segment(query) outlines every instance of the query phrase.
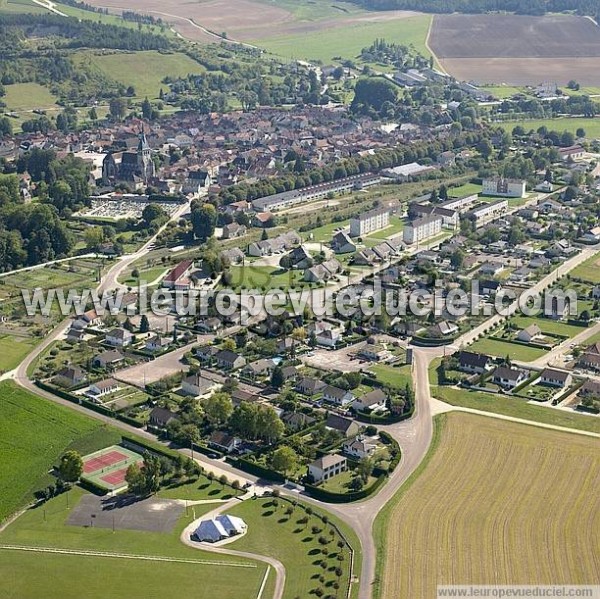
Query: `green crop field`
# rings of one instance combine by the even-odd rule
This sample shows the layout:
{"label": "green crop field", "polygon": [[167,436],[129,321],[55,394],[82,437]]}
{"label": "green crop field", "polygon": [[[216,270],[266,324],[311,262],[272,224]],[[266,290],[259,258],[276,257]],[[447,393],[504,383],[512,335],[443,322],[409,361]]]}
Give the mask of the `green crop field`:
{"label": "green crop field", "polygon": [[526,362],[535,360],[541,357],[546,353],[545,350],[515,343],[511,343],[492,339],[482,338],[474,343],[469,347],[469,351],[473,351],[501,358],[508,356],[512,359]]}
{"label": "green crop field", "polygon": [[369,46],[378,38],[391,42],[407,45],[413,45],[417,51],[426,56],[430,56],[426,44],[431,18],[428,14],[408,18],[392,19],[376,22],[360,22],[345,24],[340,24],[329,29],[325,32],[321,31],[310,32],[300,35],[289,35],[260,40],[254,42],[272,53],[287,58],[314,60],[320,60],[328,63],[335,57],[354,59],[359,55],[362,49]]}
{"label": "green crop field", "polygon": [[380,513],[374,526],[378,560],[374,598],[381,599],[404,597],[433,599],[437,585],[446,584],[554,584],[589,584],[597,579],[597,531],[600,524],[600,501],[597,490],[600,453],[596,450],[598,440],[465,414],[446,414],[436,418],[434,441],[424,463]]}
{"label": "green crop field", "polygon": [[563,118],[536,120],[524,120],[496,123],[494,124],[510,132],[517,126],[522,126],[526,132],[537,129],[545,125],[549,130],[553,130],[561,132],[566,130],[575,134],[578,128],[584,128],[587,138],[593,139],[600,138],[600,118],[582,118],[576,117],[570,118],[567,117]]}
{"label": "green crop field", "polygon": [[137,99],[147,97],[151,99],[158,98],[161,88],[166,89],[166,85],[162,83],[165,77],[184,77],[190,74],[200,74],[204,72],[204,68],[184,54],[179,53],[165,54],[154,51],[134,52],[136,53],[118,52],[100,55],[90,52],[78,54],[80,60],[88,60],[107,76],[127,86],[134,86]]}
{"label": "green crop field", "polygon": [[47,109],[56,108],[56,97],[45,87],[36,83],[18,83],[5,86],[6,94],[3,99],[7,106],[8,111],[22,112],[29,111],[36,109]]}
{"label": "green crop field", "polygon": [[38,397],[18,387],[12,382],[0,382],[0,431],[0,444],[2,459],[0,463],[0,521],[31,500],[34,492],[51,481],[46,475],[48,471],[67,448],[72,446],[78,449],[78,442],[82,442],[83,449],[88,449],[90,444],[85,440],[92,435],[96,450],[121,438],[117,433],[98,422],[73,411]]}

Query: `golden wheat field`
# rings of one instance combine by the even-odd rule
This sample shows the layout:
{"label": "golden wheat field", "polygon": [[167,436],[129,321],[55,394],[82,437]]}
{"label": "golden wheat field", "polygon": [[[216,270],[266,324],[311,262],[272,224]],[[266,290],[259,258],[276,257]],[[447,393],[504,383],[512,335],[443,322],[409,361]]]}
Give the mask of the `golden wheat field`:
{"label": "golden wheat field", "polygon": [[408,489],[379,516],[376,525],[379,536],[381,566],[378,573],[379,599],[435,599],[436,584],[598,584],[600,580],[600,441],[594,439],[466,414],[450,413],[438,421],[437,445],[428,464]]}

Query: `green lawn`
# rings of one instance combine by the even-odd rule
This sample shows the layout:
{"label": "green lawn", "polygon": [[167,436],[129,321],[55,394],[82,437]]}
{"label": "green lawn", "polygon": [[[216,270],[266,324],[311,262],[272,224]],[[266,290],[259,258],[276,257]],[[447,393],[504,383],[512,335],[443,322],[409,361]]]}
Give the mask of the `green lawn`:
{"label": "green lawn", "polygon": [[503,358],[508,355],[511,359],[525,362],[532,361],[541,357],[546,353],[545,350],[520,344],[506,342],[493,339],[482,338],[467,348],[472,351]]}
{"label": "green lawn", "polygon": [[448,196],[456,198],[461,197],[467,195],[476,194],[480,194],[482,191],[482,185],[470,183],[466,183],[457,187],[448,187]]}
{"label": "green lawn", "polygon": [[229,499],[242,493],[241,491],[236,491],[229,486],[224,486],[215,481],[212,481],[202,476],[199,480],[178,486],[164,488],[159,491],[158,496],[166,498],[179,499],[192,501],[199,500],[212,500]]}
{"label": "green lawn", "polygon": [[372,233],[367,236],[368,239],[377,241],[378,243],[384,241],[393,236],[400,234],[403,230],[407,220],[396,216],[390,216],[390,223],[388,227]]}
{"label": "green lawn", "polygon": [[[223,555],[217,558],[224,565],[133,560],[38,553],[15,552],[0,550],[0,570],[12,573],[0,578],[0,596],[15,599],[43,596],[48,599],[102,599],[106,597],[117,599],[140,599],[171,596],[175,587],[181,599],[194,599],[205,594],[198,588],[210,589],[210,595],[224,599],[237,599],[242,596],[255,598],[265,573],[265,565]],[[178,538],[182,530],[193,518],[193,511],[184,514],[173,532],[168,534],[69,526],[65,524],[69,514],[64,495],[47,502],[44,507],[26,512],[0,535],[1,544],[112,552],[132,555],[155,556],[199,561],[216,559],[214,555],[183,545]],[[75,487],[69,494],[70,505],[75,506],[84,492]],[[208,505],[194,507],[196,518],[215,507]],[[233,562],[246,564],[251,567],[238,568],[227,565]]]}
{"label": "green lawn", "polygon": [[0,444],[2,459],[0,463],[0,521],[31,500],[35,491],[51,482],[47,475],[48,470],[55,464],[62,453],[71,446],[79,449],[77,442],[83,443],[81,449],[98,449],[118,441],[121,437],[113,429],[105,428],[100,422],[38,397],[22,389],[12,382],[0,382],[0,431]]}
{"label": "green lawn", "polygon": [[442,386],[432,386],[431,391],[433,396],[453,405],[506,415],[512,417],[565,427],[600,433],[600,418],[573,413],[545,406],[540,406],[528,403],[523,399],[482,392],[471,391],[464,389],[458,389]]}
{"label": "green lawn", "polygon": [[328,243],[336,232],[336,229],[343,228],[348,228],[350,222],[349,219],[341,222],[333,222],[329,224],[313,229],[306,234],[313,236],[308,241],[317,242],[321,242]]}
{"label": "green lawn", "polygon": [[572,337],[582,332],[585,327],[576,326],[570,325],[564,322],[556,321],[546,318],[539,318],[522,316],[518,316],[511,319],[512,323],[517,325],[520,329],[536,323],[539,326],[543,333],[563,336]]}
{"label": "green lawn", "polygon": [[524,88],[512,86],[504,85],[499,85],[495,86],[484,86],[483,89],[496,97],[500,99],[505,99],[510,98],[515,95],[521,93],[527,93],[527,90]]}
{"label": "green lawn", "polygon": [[522,126],[526,132],[537,129],[544,126],[551,130],[555,130],[561,132],[565,130],[575,133],[578,128],[583,128],[586,133],[586,137],[593,139],[600,138],[600,118],[584,118],[574,117],[572,118],[567,117],[562,118],[539,120],[522,120],[498,123],[494,126],[498,126],[510,132],[518,125]]}
{"label": "green lawn", "polygon": [[17,367],[21,362],[31,351],[37,344],[41,340],[29,337],[24,338],[8,335],[0,335],[0,371],[10,371]]}
{"label": "green lawn", "polygon": [[412,385],[411,365],[405,364],[398,367],[389,365],[380,364],[371,366],[367,369],[376,373],[376,379],[380,382],[389,386],[404,389],[407,384]]}
{"label": "green lawn", "polygon": [[426,56],[431,56],[426,47],[426,41],[431,20],[430,14],[403,19],[396,19],[377,22],[358,22],[332,27],[325,32],[321,31],[310,32],[300,35],[288,35],[284,37],[274,37],[262,40],[255,40],[256,44],[277,55],[287,58],[314,60],[321,60],[328,64],[334,57],[353,59],[359,55],[362,49],[369,46],[377,39],[383,38],[387,41],[407,45],[413,45],[417,51]]}
{"label": "green lawn", "polygon": [[[339,562],[336,557],[340,550],[337,546],[338,535],[330,536],[329,531],[332,526],[327,526],[314,515],[309,517],[309,522],[305,524],[297,522],[306,514],[300,506],[295,507],[292,515],[286,515],[285,510],[291,504],[280,499],[276,508],[269,498],[245,501],[229,512],[244,519],[248,526],[248,533],[233,544],[232,548],[269,555],[280,560],[286,568],[286,585],[284,593],[284,599],[315,596],[312,591],[321,586],[327,592],[333,592],[331,583],[339,580],[332,570],[340,564],[344,574],[339,578],[340,589],[338,596],[344,598],[348,579],[349,553],[347,546],[341,550],[345,561]],[[328,552],[327,557],[321,554],[322,545],[318,542],[320,535],[330,540],[325,546]],[[312,526],[318,526],[321,531],[316,534],[312,532]],[[327,565],[326,570],[319,566],[322,559]],[[317,580],[320,575],[324,576],[324,583]]]}
{"label": "green lawn", "polygon": [[81,60],[89,60],[91,64],[99,69],[107,76],[127,86],[133,85],[137,99],[147,97],[151,99],[158,98],[161,88],[166,89],[166,85],[162,82],[165,77],[184,77],[190,74],[200,74],[204,72],[204,68],[183,53],[164,54],[154,51],[146,51],[133,53],[121,52],[116,52],[112,54],[100,55],[90,52],[80,54]]}
{"label": "green lawn", "polygon": [[[17,112],[26,111],[30,111],[34,109],[44,109],[55,108],[57,98],[45,87],[36,83],[18,83],[5,86],[6,94],[3,98],[8,110]],[[32,118],[36,115],[32,114]]]}
{"label": "green lawn", "polygon": [[600,252],[592,256],[585,261],[570,272],[570,276],[575,279],[582,279],[594,284],[600,283]]}
{"label": "green lawn", "polygon": [[303,279],[303,270],[293,270],[285,271],[279,267],[246,265],[247,266],[232,266],[230,270],[232,277],[232,282],[228,287],[235,289],[241,288],[262,290],[281,289],[285,290],[294,287],[299,287],[310,286]]}
{"label": "green lawn", "polygon": [[47,11],[41,7],[36,5],[30,0],[0,0],[0,13],[16,13],[39,14],[47,14]]}

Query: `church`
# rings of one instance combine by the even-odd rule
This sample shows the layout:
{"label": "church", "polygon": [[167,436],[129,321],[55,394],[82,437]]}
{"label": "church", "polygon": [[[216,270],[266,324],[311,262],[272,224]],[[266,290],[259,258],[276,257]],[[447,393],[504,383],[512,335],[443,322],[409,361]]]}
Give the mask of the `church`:
{"label": "church", "polygon": [[102,174],[102,180],[104,185],[114,185],[119,182],[130,183],[137,183],[148,185],[150,179],[155,177],[155,167],[152,158],[152,151],[147,141],[143,128],[139,136],[139,142],[136,152],[125,152],[111,153],[107,154],[103,161]]}

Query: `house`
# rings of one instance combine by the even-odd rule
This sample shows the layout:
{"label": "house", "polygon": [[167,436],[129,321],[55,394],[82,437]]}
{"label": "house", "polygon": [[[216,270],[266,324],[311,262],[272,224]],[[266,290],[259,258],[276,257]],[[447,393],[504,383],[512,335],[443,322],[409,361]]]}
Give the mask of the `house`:
{"label": "house", "polygon": [[513,389],[526,380],[527,374],[523,371],[509,367],[499,367],[494,370],[492,381],[497,384],[506,389]]}
{"label": "house", "polygon": [[173,412],[167,409],[160,407],[156,407],[152,409],[149,415],[148,424],[153,427],[161,429],[165,429],[170,422],[177,420],[178,416]]}
{"label": "house", "polygon": [[298,369],[294,366],[286,366],[282,368],[282,372],[283,378],[285,382],[290,381],[295,381],[299,378],[299,373]]}
{"label": "house", "polygon": [[234,407],[238,406],[244,402],[254,403],[260,400],[259,396],[253,393],[246,391],[242,389],[234,389],[231,393],[231,397]]}
{"label": "house", "polygon": [[83,341],[85,337],[84,331],[80,329],[75,327],[75,323],[74,322],[68,331],[66,335],[66,341],[73,344]]}
{"label": "house", "polygon": [[600,371],[600,354],[593,351],[586,350],[579,358],[577,361],[577,365],[582,368],[591,370]]}
{"label": "house", "polygon": [[340,328],[334,324],[324,320],[320,320],[310,324],[307,328],[307,332],[309,336],[314,335],[317,345],[328,347],[335,347],[341,338],[342,332]]}
{"label": "house", "polygon": [[479,272],[480,274],[493,277],[499,275],[504,269],[504,264],[497,262],[486,262],[480,267]]}
{"label": "house", "polygon": [[100,381],[91,384],[86,394],[95,397],[99,397],[114,392],[120,388],[120,384],[115,379],[111,378]]}
{"label": "house", "polygon": [[354,396],[352,392],[331,385],[327,385],[323,390],[323,398],[324,400],[337,405],[342,406],[348,405],[354,401]]}
{"label": "house", "polygon": [[592,397],[596,398],[600,398],[600,382],[595,380],[587,379],[580,389],[578,395],[583,398]]}
{"label": "house", "polygon": [[102,353],[92,359],[92,366],[97,368],[101,368],[114,367],[125,359],[123,354],[116,350],[111,350]]}
{"label": "house", "polygon": [[582,146],[578,145],[572,146],[558,149],[559,154],[562,161],[565,162],[573,161],[581,159],[585,155],[585,150]]}
{"label": "house", "polygon": [[367,410],[372,411],[378,411],[386,408],[388,398],[382,389],[374,389],[361,397],[357,398],[353,403],[352,407],[356,410],[362,412]]}
{"label": "house", "polygon": [[459,328],[456,324],[446,321],[441,321],[433,326],[430,330],[436,335],[443,336],[447,336],[452,335],[458,332]]}
{"label": "house", "polygon": [[227,370],[236,370],[245,366],[246,362],[245,358],[237,353],[230,350],[219,350],[214,356],[215,361],[218,367]]}
{"label": "house", "polygon": [[327,385],[321,380],[310,377],[302,377],[298,382],[294,388],[300,393],[307,396],[312,396],[322,391]]}
{"label": "house", "polygon": [[533,323],[519,332],[516,337],[517,340],[529,343],[534,340],[542,336],[542,332],[540,328],[537,324]]}
{"label": "house", "polygon": [[234,265],[243,263],[245,257],[244,253],[241,249],[236,247],[231,249],[225,250],[220,253],[220,257],[225,260],[230,264]]}
{"label": "house", "polygon": [[459,359],[459,369],[464,372],[475,374],[482,374],[488,371],[492,366],[492,361],[490,357],[486,355],[467,351],[460,351],[458,361]]}
{"label": "house", "polygon": [[171,289],[177,289],[182,290],[189,289],[191,284],[189,277],[194,264],[193,260],[183,260],[172,269],[163,279],[162,286]]}
{"label": "house", "polygon": [[346,438],[354,436],[358,434],[360,429],[359,425],[352,419],[330,413],[326,420],[325,427],[341,432]]}
{"label": "house", "polygon": [[156,335],[147,340],[145,346],[146,350],[152,352],[159,352],[165,350],[172,343],[172,339],[169,337],[165,337],[158,335]]}
{"label": "house", "polygon": [[348,234],[344,231],[338,231],[333,237],[330,243],[330,246],[334,253],[339,254],[352,253],[356,251],[356,246]]}
{"label": "house", "polygon": [[131,332],[126,329],[122,328],[115,328],[106,334],[105,339],[106,343],[114,347],[125,347],[131,344],[133,340],[133,336]]}
{"label": "house", "polygon": [[545,368],[542,372],[540,376],[540,383],[551,386],[555,387],[566,388],[571,385],[572,377],[570,373],[550,368]]}
{"label": "house", "polygon": [[284,423],[289,429],[293,431],[297,431],[301,430],[310,426],[315,422],[315,418],[301,412],[285,412],[281,418]]}
{"label": "house", "polygon": [[212,362],[215,358],[216,354],[220,352],[219,348],[213,345],[206,345],[194,348],[194,355],[200,362],[204,364],[208,364]]}
{"label": "house", "polygon": [[247,378],[254,380],[258,377],[266,377],[271,375],[276,366],[275,362],[271,359],[259,359],[244,366],[241,371],[241,375]]}
{"label": "house", "polygon": [[498,293],[502,286],[500,282],[496,281],[488,280],[480,280],[479,283],[479,288],[481,295],[486,296],[492,296]]}
{"label": "house", "polygon": [[247,229],[246,226],[236,223],[232,223],[223,226],[222,231],[222,239],[231,239],[241,237],[246,234]]}
{"label": "house", "polygon": [[207,171],[195,170],[188,173],[182,187],[182,192],[186,195],[192,194],[193,195],[198,195],[202,189],[207,189],[211,184],[211,177]]}
{"label": "house", "polygon": [[241,440],[238,438],[230,435],[223,431],[214,431],[211,435],[208,442],[209,446],[228,454],[234,451],[241,444]]}
{"label": "house", "polygon": [[376,444],[368,443],[363,435],[359,435],[352,439],[348,439],[342,444],[342,452],[356,459],[365,459],[371,457],[375,452],[377,448]]}
{"label": "house", "polygon": [[199,373],[195,373],[183,379],[181,385],[181,392],[187,396],[198,397],[202,397],[207,395],[217,387],[217,384],[213,381],[204,377]]}
{"label": "house", "polygon": [[311,481],[315,483],[319,483],[327,480],[347,470],[347,459],[339,454],[335,454],[331,455],[326,455],[309,464],[308,469],[308,474]]}
{"label": "house", "polygon": [[196,329],[201,332],[206,333],[213,333],[217,332],[222,325],[221,321],[218,317],[200,318],[196,323]]}
{"label": "house", "polygon": [[102,323],[102,317],[98,316],[98,315],[95,309],[91,309],[79,317],[79,319],[85,322],[87,326],[96,326]]}
{"label": "house", "polygon": [[87,375],[84,370],[77,366],[67,366],[59,371],[52,379],[54,383],[64,387],[73,387],[84,383],[87,379]]}
{"label": "house", "polygon": [[380,343],[368,343],[359,350],[358,355],[361,358],[375,362],[382,362],[390,360],[393,356],[392,352],[384,345]]}
{"label": "house", "polygon": [[281,259],[281,265],[286,268],[305,269],[312,266],[313,262],[311,255],[305,247],[301,245],[292,249],[288,254]]}

